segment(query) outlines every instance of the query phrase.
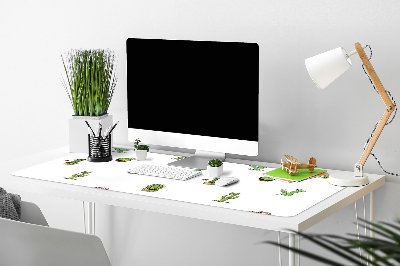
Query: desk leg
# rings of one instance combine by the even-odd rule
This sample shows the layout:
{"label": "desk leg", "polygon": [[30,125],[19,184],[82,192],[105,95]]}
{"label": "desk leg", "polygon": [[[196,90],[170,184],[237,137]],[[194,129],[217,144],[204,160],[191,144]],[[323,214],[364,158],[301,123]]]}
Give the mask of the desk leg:
{"label": "desk leg", "polygon": [[[375,190],[371,192],[370,193],[370,222],[375,222]],[[375,232],[371,231],[371,237],[375,238]],[[373,228],[372,224],[371,226],[371,230]]]}
{"label": "desk leg", "polygon": [[[370,222],[375,222],[375,190],[371,192],[370,193]],[[371,238],[375,238],[375,232],[371,230],[370,231],[370,236]],[[370,229],[374,229],[374,226],[370,225]],[[375,262],[375,259],[371,258],[373,259],[371,260]],[[371,251],[374,252],[374,250]]]}
{"label": "desk leg", "polygon": [[[294,252],[290,250],[289,251],[289,266],[295,266],[295,252]],[[289,247],[295,248],[295,234],[293,233],[289,233]]]}
{"label": "desk leg", "polygon": [[85,233],[88,234],[95,234],[95,203],[91,202],[83,202],[84,218]]}

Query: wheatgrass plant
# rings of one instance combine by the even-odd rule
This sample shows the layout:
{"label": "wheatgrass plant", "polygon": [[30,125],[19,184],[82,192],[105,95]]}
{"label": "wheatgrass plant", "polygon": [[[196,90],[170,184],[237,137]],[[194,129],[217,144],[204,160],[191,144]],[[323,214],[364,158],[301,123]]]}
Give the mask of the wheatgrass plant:
{"label": "wheatgrass plant", "polygon": [[100,116],[106,114],[110,104],[115,88],[118,77],[116,73],[116,60],[115,53],[109,49],[105,50],[98,49],[96,50],[90,50],[72,49],[61,56],[68,83],[67,85],[62,78],[62,82],[72,105],[75,115],[80,116]]}

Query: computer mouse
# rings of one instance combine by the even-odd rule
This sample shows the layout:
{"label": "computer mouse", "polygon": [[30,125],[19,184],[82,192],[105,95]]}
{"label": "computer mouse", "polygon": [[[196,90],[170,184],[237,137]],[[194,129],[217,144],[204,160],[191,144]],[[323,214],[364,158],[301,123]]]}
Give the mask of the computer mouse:
{"label": "computer mouse", "polygon": [[225,186],[235,183],[239,181],[239,179],[234,177],[223,177],[219,178],[219,179],[215,181],[215,185],[220,186]]}

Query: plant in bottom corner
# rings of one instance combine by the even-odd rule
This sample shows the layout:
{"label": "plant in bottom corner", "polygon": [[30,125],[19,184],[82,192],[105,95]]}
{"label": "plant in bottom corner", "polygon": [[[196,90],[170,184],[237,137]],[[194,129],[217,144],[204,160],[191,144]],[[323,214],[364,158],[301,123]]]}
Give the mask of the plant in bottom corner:
{"label": "plant in bottom corner", "polygon": [[[347,234],[351,237],[344,237],[327,234],[307,234],[290,230],[289,231],[293,232],[306,239],[352,263],[351,265],[366,265],[366,262],[373,266],[384,265],[391,266],[400,264],[400,219],[397,219],[397,225],[383,222],[377,223],[370,222],[359,218],[359,220],[374,227],[369,230],[375,232],[375,236],[380,236],[380,238],[374,238],[360,234],[360,240],[358,240],[357,234]],[[325,257],[322,257],[316,254],[285,245],[276,243],[271,241],[264,241],[263,243],[273,244],[293,251],[316,261],[324,263],[324,265],[344,266],[344,265]],[[360,256],[360,250],[363,250],[363,256]],[[361,225],[364,229],[367,226]],[[368,253],[368,257],[364,256]]]}

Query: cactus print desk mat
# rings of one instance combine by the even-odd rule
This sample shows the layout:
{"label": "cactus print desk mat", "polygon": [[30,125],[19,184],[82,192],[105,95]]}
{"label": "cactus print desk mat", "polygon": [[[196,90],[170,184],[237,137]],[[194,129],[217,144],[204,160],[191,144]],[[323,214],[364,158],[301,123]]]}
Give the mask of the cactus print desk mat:
{"label": "cactus print desk mat", "polygon": [[148,153],[146,161],[137,161],[135,151],[113,148],[112,156],[113,160],[109,162],[95,163],[87,161],[87,154],[76,153],[12,173],[16,176],[31,178],[100,189],[180,201],[198,204],[238,210],[259,214],[288,217],[296,215],[343,189],[343,188],[330,185],[326,180],[327,174],[298,182],[285,182],[266,173],[275,169],[261,166],[223,162],[224,171],[221,177],[238,177],[240,181],[229,186],[221,187],[215,185],[216,178],[210,178],[206,170],[193,169],[193,171],[201,171],[202,175],[186,181],[173,180],[165,178],[145,176],[128,173],[129,170],[141,164],[166,165],[171,162],[185,157],[153,153]]}

